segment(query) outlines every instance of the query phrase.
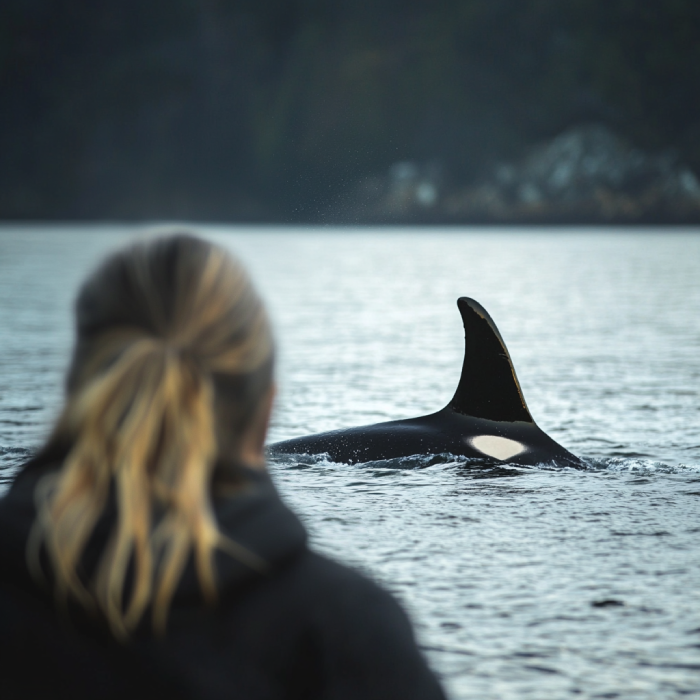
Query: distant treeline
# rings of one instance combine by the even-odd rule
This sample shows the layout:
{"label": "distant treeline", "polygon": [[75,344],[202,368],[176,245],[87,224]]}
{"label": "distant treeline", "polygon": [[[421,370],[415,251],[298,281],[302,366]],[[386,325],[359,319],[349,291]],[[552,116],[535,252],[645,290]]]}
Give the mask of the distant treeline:
{"label": "distant treeline", "polygon": [[0,5],[0,218],[163,217],[297,221],[317,219],[333,200],[367,174],[384,173],[396,161],[435,163],[452,181],[467,182],[497,160],[515,158],[531,145],[579,122],[602,122],[643,149],[671,149],[700,174],[700,1],[691,0],[242,0],[4,0]]}

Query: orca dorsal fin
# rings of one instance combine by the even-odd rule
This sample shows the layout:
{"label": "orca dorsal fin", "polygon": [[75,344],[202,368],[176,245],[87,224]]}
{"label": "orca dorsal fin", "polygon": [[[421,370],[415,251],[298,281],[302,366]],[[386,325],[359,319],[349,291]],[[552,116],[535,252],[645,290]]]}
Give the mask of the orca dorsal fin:
{"label": "orca dorsal fin", "polygon": [[462,296],[457,302],[465,330],[465,352],[461,377],[455,394],[447,408],[462,414],[495,421],[515,421],[534,422],[528,409],[507,349],[495,324],[484,308],[472,299]]}

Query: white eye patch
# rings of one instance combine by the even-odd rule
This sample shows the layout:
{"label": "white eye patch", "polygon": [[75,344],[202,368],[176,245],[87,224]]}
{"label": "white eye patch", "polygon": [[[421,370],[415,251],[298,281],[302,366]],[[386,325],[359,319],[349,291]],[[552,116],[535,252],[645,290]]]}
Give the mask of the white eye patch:
{"label": "white eye patch", "polygon": [[504,461],[509,459],[525,451],[526,447],[521,443],[517,441],[499,436],[489,435],[481,435],[470,438],[465,438],[465,441],[469,443],[476,449],[486,455]]}

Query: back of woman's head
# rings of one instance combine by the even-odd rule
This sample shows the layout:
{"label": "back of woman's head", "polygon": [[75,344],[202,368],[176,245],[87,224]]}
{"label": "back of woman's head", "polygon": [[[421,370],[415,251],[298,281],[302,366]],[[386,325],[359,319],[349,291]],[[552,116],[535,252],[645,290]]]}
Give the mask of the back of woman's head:
{"label": "back of woman's head", "polygon": [[[51,453],[64,444],[66,456],[60,470],[41,481],[37,490],[38,511],[28,550],[33,568],[38,568],[42,546],[49,557],[58,597],[71,596],[87,607],[99,607],[116,635],[124,636],[136,626],[150,605],[156,629],[163,629],[172,597],[187,561],[192,557],[205,599],[215,597],[214,550],[225,545],[211,507],[211,484],[215,469],[239,462],[241,442],[260,412],[271,387],[273,352],[270,328],[262,304],[242,267],[221,249],[192,236],[180,235],[139,243],[111,256],[85,283],[76,302],[77,342],[68,378],[66,404],[44,452]],[[91,582],[84,582],[78,573],[83,552],[110,500],[117,506],[112,529]]]}

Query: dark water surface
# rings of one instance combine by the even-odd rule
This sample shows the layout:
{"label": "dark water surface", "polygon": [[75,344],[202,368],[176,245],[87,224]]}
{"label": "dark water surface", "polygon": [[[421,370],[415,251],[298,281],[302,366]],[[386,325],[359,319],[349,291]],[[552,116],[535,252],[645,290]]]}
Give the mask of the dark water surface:
{"label": "dark water surface", "polygon": [[[373,574],[399,596],[414,618],[421,644],[454,698],[700,698],[700,296],[700,231],[505,231],[244,229],[209,227],[205,232],[238,252],[252,270],[273,314],[280,348],[280,397],[270,439],[277,440],[327,429],[419,415],[439,409],[452,397],[461,369],[463,334],[455,302],[459,295],[473,296],[489,310],[507,343],[532,414],[546,432],[590,464],[584,471],[471,463],[446,455],[350,466],[316,458],[279,460],[270,466],[283,493],[306,521],[317,548]],[[104,252],[137,234],[136,229],[85,226],[28,228],[0,227],[0,480],[6,481],[44,436],[60,405],[63,375],[71,344],[70,306],[80,280]]]}

